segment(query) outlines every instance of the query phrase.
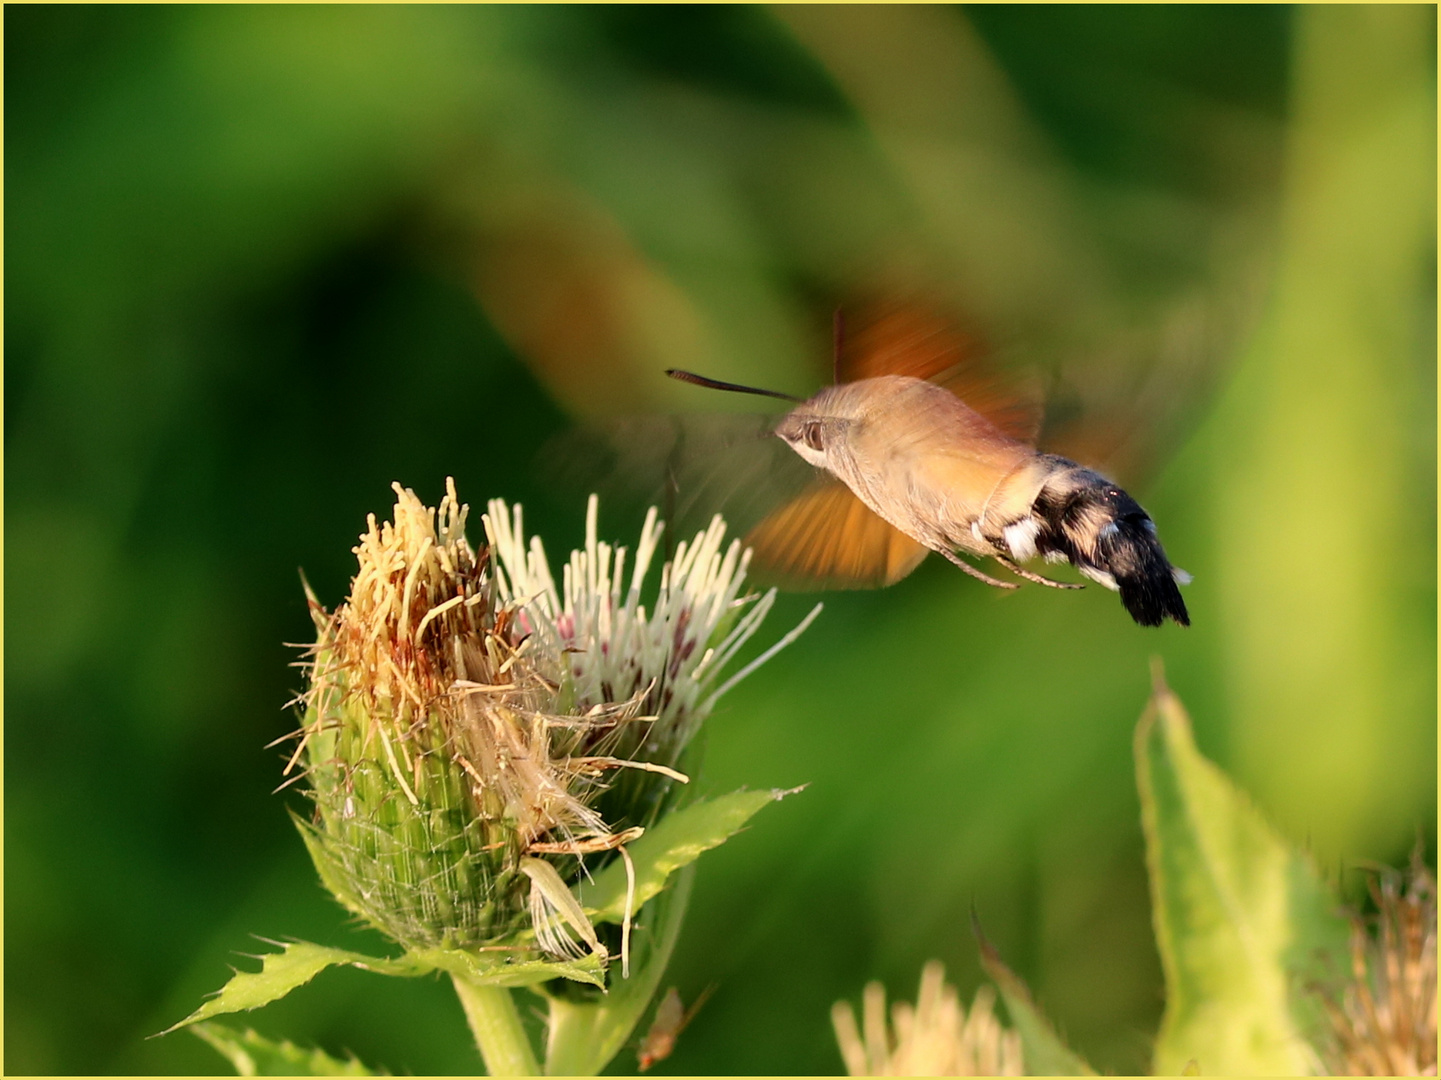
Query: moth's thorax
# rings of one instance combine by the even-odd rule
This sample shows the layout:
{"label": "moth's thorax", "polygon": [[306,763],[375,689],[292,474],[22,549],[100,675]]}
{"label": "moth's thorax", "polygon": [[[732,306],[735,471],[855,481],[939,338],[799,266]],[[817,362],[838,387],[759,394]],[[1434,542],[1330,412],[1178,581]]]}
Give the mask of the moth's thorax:
{"label": "moth's thorax", "polygon": [[984,536],[1025,513],[1045,479],[1028,466],[1039,457],[1029,445],[1010,438],[945,388],[911,377],[885,376],[827,388],[789,413],[776,430],[807,462],[832,472],[878,515],[927,546],[947,545],[987,553],[994,547]]}

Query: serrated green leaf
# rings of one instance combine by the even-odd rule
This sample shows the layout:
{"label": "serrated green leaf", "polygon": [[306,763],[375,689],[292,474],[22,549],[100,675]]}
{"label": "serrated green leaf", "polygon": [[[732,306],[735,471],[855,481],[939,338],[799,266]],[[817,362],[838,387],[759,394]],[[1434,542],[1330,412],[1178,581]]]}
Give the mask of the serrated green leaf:
{"label": "serrated green leaf", "polygon": [[415,977],[439,970],[461,975],[478,985],[505,987],[526,986],[561,977],[600,986],[605,985],[601,960],[593,955],[574,961],[517,960],[512,952],[483,953],[438,949],[412,951],[396,958],[379,958],[305,942],[282,943],[282,952],[263,955],[261,972],[237,972],[217,994],[189,1016],[159,1034],[167,1034],[182,1027],[223,1014],[256,1009],[281,998],[330,966],[346,965],[388,976]]}
{"label": "serrated green leaf", "polygon": [[[628,847],[635,869],[634,911],[661,891],[670,874],[692,862],[704,852],[723,843],[743,827],[762,807],[792,792],[782,790],[739,791],[713,799],[697,802],[672,813]],[[621,922],[625,917],[627,878],[625,865],[618,859],[596,876],[594,882],[577,889],[581,903],[595,922]]]}
{"label": "serrated green leaf", "polygon": [[390,1074],[369,1069],[353,1056],[343,1060],[333,1057],[319,1049],[304,1049],[288,1041],[274,1041],[260,1035],[252,1029],[239,1030],[212,1021],[197,1024],[190,1029],[230,1061],[239,1076],[365,1076]]}
{"label": "serrated green leaf", "polygon": [[1044,1076],[1095,1075],[1095,1070],[1081,1057],[1069,1048],[1036,1004],[1024,982],[1002,962],[996,949],[978,933],[981,964],[987,974],[996,984],[1006,1005],[1007,1012],[1022,1044],[1022,1058],[1026,1074]]}
{"label": "serrated green leaf", "polygon": [[1306,1035],[1319,1031],[1322,1017],[1306,987],[1323,976],[1326,956],[1335,964],[1345,958],[1349,927],[1309,860],[1290,847],[1221,771],[1198,753],[1183,706],[1158,677],[1156,689],[1136,731],[1135,746],[1157,939],[1167,986],[1167,1000],[1153,1062],[1156,1075],[1175,1075],[1193,1060],[1203,1074],[1296,1075],[1316,1072],[1321,1066]]}
{"label": "serrated green leaf", "polygon": [[387,974],[421,974],[431,969],[408,963],[404,958],[393,960],[368,957],[361,954],[304,942],[282,943],[282,952],[262,955],[262,971],[253,973],[238,971],[218,993],[189,1016],[160,1034],[167,1034],[177,1029],[217,1015],[255,1009],[277,1000],[330,966],[347,964]]}

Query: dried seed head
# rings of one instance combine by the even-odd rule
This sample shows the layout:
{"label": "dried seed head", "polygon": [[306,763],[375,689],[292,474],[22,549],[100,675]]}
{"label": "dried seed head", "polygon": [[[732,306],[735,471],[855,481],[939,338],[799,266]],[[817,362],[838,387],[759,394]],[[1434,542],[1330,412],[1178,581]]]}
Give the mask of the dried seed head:
{"label": "dried seed head", "polygon": [[302,769],[315,812],[301,828],[326,885],[349,909],[408,947],[466,947],[517,941],[559,956],[606,952],[570,893],[588,857],[593,868],[643,832],[671,803],[686,746],[718,695],[708,685],[758,627],[774,596],[739,596],[745,560],[734,541],[722,555],[724,527],[719,520],[666,564],[649,612],[640,602],[661,527],[651,512],[626,589],[621,586],[626,552],[596,541],[596,500],[589,502],[586,551],[573,553],[557,591],[539,541],[524,542],[521,510],[493,501],[484,523],[491,543],[474,550],[465,536],[466,514],[450,481],[438,512],[398,485],[393,522],[370,522],[355,551],[359,565],[348,598],[331,614],[309,597],[318,635],[310,660],[304,723],[286,773]]}
{"label": "dried seed head", "polygon": [[1437,914],[1435,877],[1417,859],[1406,881],[1396,871],[1384,870],[1369,882],[1377,913],[1371,921],[1352,915],[1351,980],[1323,997],[1333,1039],[1326,1056],[1332,1072],[1347,1075],[1435,1075],[1437,1070]]}
{"label": "dried seed head", "polygon": [[831,1012],[840,1049],[850,1076],[968,1076],[1023,1075],[1021,1043],[1017,1033],[1004,1027],[994,1014],[995,994],[989,985],[980,986],[968,1013],[954,988],[945,982],[943,965],[933,960],[923,968],[917,1004],[898,1002],[892,1006],[889,1026],[886,1017],[884,988],[877,981],[867,985],[863,995],[863,1029],[857,1028],[854,1012],[848,1002],[837,1002]]}

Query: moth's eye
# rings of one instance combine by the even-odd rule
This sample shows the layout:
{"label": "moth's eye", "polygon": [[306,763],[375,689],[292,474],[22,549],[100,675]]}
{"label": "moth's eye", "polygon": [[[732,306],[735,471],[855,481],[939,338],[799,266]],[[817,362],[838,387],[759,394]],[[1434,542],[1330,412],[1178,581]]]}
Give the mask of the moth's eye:
{"label": "moth's eye", "polygon": [[807,446],[817,451],[821,451],[824,449],[822,439],[820,424],[816,423],[810,423],[805,426],[803,433],[803,439]]}

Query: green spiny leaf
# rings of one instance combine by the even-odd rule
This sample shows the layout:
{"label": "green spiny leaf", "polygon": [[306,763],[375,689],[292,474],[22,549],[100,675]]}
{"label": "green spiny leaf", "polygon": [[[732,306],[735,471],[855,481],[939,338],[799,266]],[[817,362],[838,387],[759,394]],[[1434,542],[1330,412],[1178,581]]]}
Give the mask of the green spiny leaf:
{"label": "green spiny leaf", "polygon": [[278,1042],[265,1038],[251,1029],[239,1030],[210,1021],[195,1025],[191,1030],[230,1061],[239,1076],[360,1076],[389,1074],[368,1069],[353,1056],[344,1060],[333,1057],[318,1049],[304,1049],[286,1040]]}
{"label": "green spiny leaf", "polygon": [[[739,791],[713,799],[694,803],[669,815],[627,848],[635,867],[634,911],[660,892],[670,874],[695,860],[705,851],[723,843],[743,827],[748,820],[764,806],[792,792],[782,790]],[[617,859],[596,877],[593,883],[578,890],[580,901],[596,922],[621,922],[625,917],[627,878],[625,865]]]}
{"label": "green spiny leaf", "polygon": [[409,963],[403,958],[395,960],[371,958],[361,954],[304,942],[282,943],[282,952],[262,955],[262,970],[257,973],[238,971],[217,994],[189,1016],[161,1033],[166,1034],[179,1028],[217,1015],[256,1009],[281,998],[328,967],[339,964],[347,964],[388,974],[419,975],[430,969]]}
{"label": "green spiny leaf", "polygon": [[978,925],[975,929],[979,947],[982,967],[999,989],[1014,1027],[1022,1042],[1022,1056],[1026,1074],[1043,1076],[1095,1075],[1095,1070],[1081,1057],[1070,1049],[1034,1001],[1024,982],[1002,962],[996,949],[980,934]]}
{"label": "green spiny leaf", "polygon": [[279,999],[330,966],[346,964],[380,974],[413,978],[439,969],[461,975],[479,985],[507,987],[532,985],[554,978],[565,978],[600,986],[605,985],[600,958],[592,955],[577,961],[517,960],[513,952],[501,950],[485,953],[439,949],[413,951],[396,958],[379,958],[304,942],[282,943],[282,952],[263,955],[261,972],[237,972],[219,993],[186,1018],[160,1034],[164,1034],[217,1015],[256,1009]]}
{"label": "green spiny leaf", "polygon": [[1217,767],[1198,754],[1184,708],[1158,675],[1152,699],[1136,730],[1135,746],[1157,937],[1167,988],[1167,1001],[1155,1052],[1154,1069],[1158,1075],[1174,1075],[1193,1060],[1205,1074],[1309,1074],[1321,1065],[1307,1036],[1319,1030],[1321,1016],[1304,988],[1323,974],[1325,957],[1340,962],[1346,955],[1348,925],[1308,859],[1287,844]]}

